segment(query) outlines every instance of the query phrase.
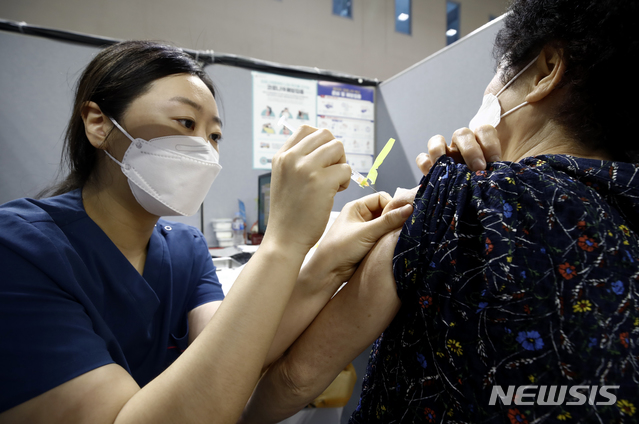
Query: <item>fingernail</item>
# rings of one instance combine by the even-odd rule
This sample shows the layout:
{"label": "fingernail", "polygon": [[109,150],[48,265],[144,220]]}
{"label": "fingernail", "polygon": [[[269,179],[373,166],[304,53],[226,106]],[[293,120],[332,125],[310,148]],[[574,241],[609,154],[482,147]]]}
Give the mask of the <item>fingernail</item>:
{"label": "fingernail", "polygon": [[407,217],[411,215],[413,211],[413,207],[412,204],[407,204],[401,208],[401,212],[402,216]]}
{"label": "fingernail", "polygon": [[500,157],[499,155],[496,155],[492,156],[489,160],[489,162],[493,162],[500,161]]}
{"label": "fingernail", "polygon": [[479,159],[475,159],[472,163],[472,170],[475,171],[481,170],[485,169],[486,165],[485,161],[483,159],[477,158]]}

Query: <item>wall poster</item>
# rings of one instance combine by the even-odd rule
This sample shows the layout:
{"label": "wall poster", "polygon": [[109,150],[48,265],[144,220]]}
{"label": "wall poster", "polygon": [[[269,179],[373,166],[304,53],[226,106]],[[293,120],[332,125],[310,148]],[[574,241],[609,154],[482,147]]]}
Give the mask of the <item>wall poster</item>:
{"label": "wall poster", "polygon": [[272,158],[291,134],[290,129],[277,125],[280,118],[284,115],[291,127],[296,128],[304,124],[329,129],[336,138],[344,143],[347,161],[355,170],[366,173],[372,167],[375,150],[374,105],[375,88],[332,82],[303,79],[253,71],[253,169],[271,169]]}
{"label": "wall poster", "polygon": [[317,101],[318,128],[328,128],[335,137],[343,142],[348,163],[355,170],[366,173],[371,168],[375,151],[374,110],[374,87],[367,87],[324,81],[319,81]]}
{"label": "wall poster", "polygon": [[272,158],[292,133],[285,127],[278,127],[277,123],[281,116],[285,116],[292,127],[296,128],[304,124],[317,126],[316,106],[317,102],[317,80],[308,80],[252,71],[253,79],[253,169],[271,169]]}

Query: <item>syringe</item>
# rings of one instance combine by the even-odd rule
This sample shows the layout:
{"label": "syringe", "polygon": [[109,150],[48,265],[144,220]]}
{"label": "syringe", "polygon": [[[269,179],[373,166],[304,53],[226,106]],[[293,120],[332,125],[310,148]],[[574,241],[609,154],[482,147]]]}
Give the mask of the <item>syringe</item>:
{"label": "syringe", "polygon": [[[351,167],[351,179],[357,183],[362,188],[366,187],[370,188],[377,193],[379,192],[374,188],[369,180]],[[283,126],[287,128],[292,132],[297,131],[297,128],[293,127],[287,120],[283,114],[278,121],[278,125],[279,127]]]}
{"label": "syringe", "polygon": [[361,188],[368,187],[370,188],[377,193],[379,192],[371,185],[370,180],[369,180],[351,167],[351,179],[356,182]]}

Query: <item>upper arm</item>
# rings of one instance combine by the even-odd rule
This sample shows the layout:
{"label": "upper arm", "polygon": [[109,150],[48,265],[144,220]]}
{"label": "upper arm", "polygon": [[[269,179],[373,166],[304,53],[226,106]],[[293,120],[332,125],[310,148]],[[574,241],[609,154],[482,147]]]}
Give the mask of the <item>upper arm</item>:
{"label": "upper arm", "polygon": [[0,414],[0,423],[6,424],[15,423],[43,424],[72,423],[110,424],[115,422],[118,414],[127,401],[140,389],[131,376],[121,366],[114,364],[108,364],[81,375],[14,407]]}
{"label": "upper arm", "polygon": [[222,302],[223,301],[216,301],[212,302],[208,302],[193,309],[188,313],[189,331],[188,339],[189,345],[193,342],[205,327],[218,309]]}
{"label": "upper arm", "polygon": [[334,380],[341,370],[373,342],[390,323],[399,309],[400,303],[396,291],[391,262],[399,230],[395,230],[381,238],[362,262],[351,280],[328,303],[315,319],[283,356],[273,363],[260,381],[245,409],[240,423],[276,422],[292,415],[314,399]]}
{"label": "upper arm", "polygon": [[350,281],[325,307],[309,327],[298,339],[282,359],[288,376],[296,387],[312,386],[312,398],[326,388],[342,369],[372,343],[390,323],[401,306],[397,293],[392,268],[392,258],[399,231],[395,230],[381,238],[363,261]]}

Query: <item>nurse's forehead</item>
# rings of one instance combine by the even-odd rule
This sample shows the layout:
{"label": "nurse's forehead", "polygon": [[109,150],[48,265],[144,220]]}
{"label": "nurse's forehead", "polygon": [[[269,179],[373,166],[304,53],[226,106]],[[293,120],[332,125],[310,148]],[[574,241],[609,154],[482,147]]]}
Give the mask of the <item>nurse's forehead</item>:
{"label": "nurse's forehead", "polygon": [[196,76],[188,74],[177,74],[158,79],[152,83],[148,91],[149,94],[163,97],[168,100],[174,97],[186,97],[205,105],[208,103],[215,104],[214,97],[210,90],[202,80]]}

